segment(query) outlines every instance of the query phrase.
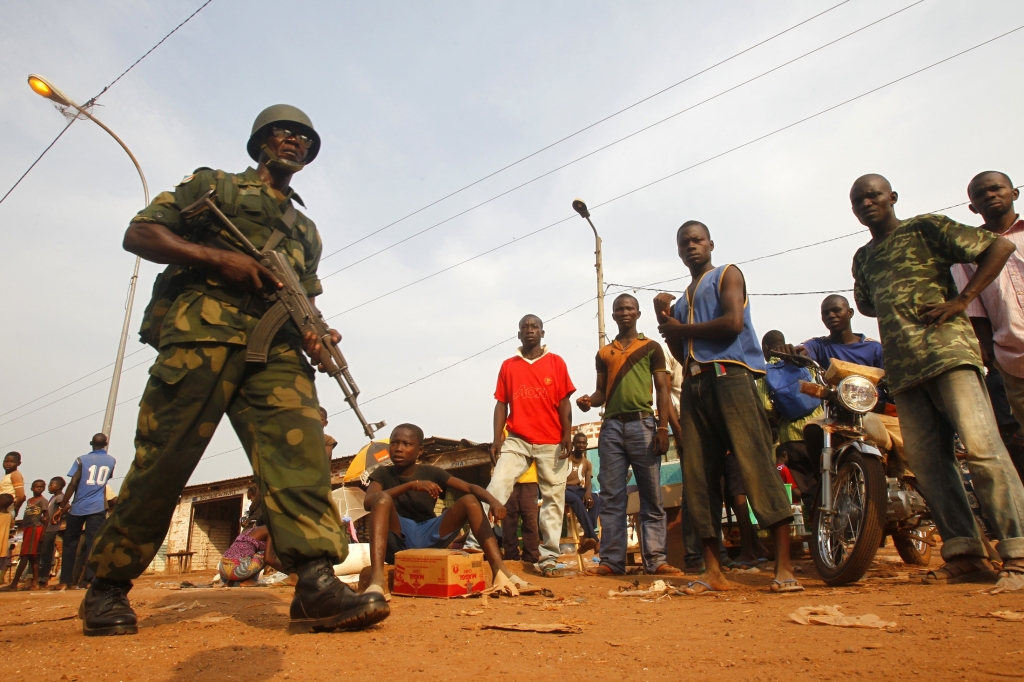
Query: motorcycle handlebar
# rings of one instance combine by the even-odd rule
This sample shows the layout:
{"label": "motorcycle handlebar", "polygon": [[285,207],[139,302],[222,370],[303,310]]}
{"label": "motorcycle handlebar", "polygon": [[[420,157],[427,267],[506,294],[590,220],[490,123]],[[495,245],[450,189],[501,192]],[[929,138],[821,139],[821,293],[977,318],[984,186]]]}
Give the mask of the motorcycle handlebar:
{"label": "motorcycle handlebar", "polygon": [[770,355],[778,357],[788,362],[810,368],[812,368],[824,373],[824,370],[812,359],[806,356],[786,353],[778,350],[771,350]]}

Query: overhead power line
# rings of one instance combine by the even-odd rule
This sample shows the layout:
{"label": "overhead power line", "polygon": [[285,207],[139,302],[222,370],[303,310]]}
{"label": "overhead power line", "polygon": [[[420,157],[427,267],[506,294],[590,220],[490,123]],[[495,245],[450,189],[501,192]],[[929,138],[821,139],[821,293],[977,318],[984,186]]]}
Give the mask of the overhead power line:
{"label": "overhead power line", "polygon": [[579,135],[683,84],[778,38],[848,3],[851,0],[844,0],[814,15],[697,72],[600,119],[533,152],[486,175],[382,227],[375,230],[324,256],[322,261],[349,248],[420,213],[425,210],[446,200],[537,155]]}
{"label": "overhead power line", "polygon": [[824,44],[702,100],[672,114],[543,173],[399,240],[374,252],[356,260],[329,274],[321,277],[322,280],[340,273],[420,236],[494,201],[623,142],[633,138],[699,107],[730,93],[859,33],[926,1],[918,0],[909,5]]}
{"label": "overhead power line", "polygon": [[[109,382],[110,378],[104,378],[97,382],[91,384],[59,398],[32,410],[19,415],[1,423],[0,426],[7,425],[24,417],[44,409],[91,388]],[[151,362],[156,357],[154,356],[121,371],[121,375],[131,370]]]}
{"label": "overhead power line", "polygon": [[[847,105],[928,70],[1024,29],[1024,24],[1016,28],[989,39],[921,68],[805,117],[752,139],[604,201],[589,207],[592,211],[644,190],[693,169],[764,140]],[[327,317],[330,320],[385,298],[496,251],[529,238],[576,217],[575,213],[521,236],[513,239],[449,266]],[[851,233],[825,241],[840,239],[857,233]],[[764,256],[754,260],[770,257]],[[797,247],[793,250],[807,247]]]}
{"label": "overhead power line", "polygon": [[[207,0],[203,4],[162,38],[158,42],[107,85],[96,95],[91,98],[82,106],[86,109],[95,104],[97,99],[135,67],[208,5],[214,0]],[[63,135],[78,117],[76,116],[70,119],[67,124],[48,146],[37,157],[4,195],[0,199],[0,204],[4,201]]]}
{"label": "overhead power line", "polygon": [[[105,412],[105,408],[97,411],[43,431],[33,435],[11,442],[0,447],[0,449],[5,449],[13,445],[38,437],[93,416]],[[117,403],[118,406],[140,399],[142,396],[141,394]]]}

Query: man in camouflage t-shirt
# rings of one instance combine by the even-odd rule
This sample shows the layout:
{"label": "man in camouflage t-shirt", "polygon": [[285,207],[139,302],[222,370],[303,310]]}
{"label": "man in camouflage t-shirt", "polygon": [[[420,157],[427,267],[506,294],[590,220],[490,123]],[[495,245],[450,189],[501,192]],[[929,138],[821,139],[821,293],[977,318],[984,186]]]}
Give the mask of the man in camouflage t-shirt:
{"label": "man in camouflage t-shirt", "polygon": [[[925,583],[978,582],[996,579],[962,484],[954,452],[953,435],[958,433],[967,450],[972,480],[983,510],[995,527],[1004,571],[1024,572],[1024,489],[1002,442],[984,384],[978,343],[965,312],[967,306],[998,274],[1015,247],[1008,240],[939,215],[923,215],[901,221],[894,214],[897,195],[883,176],[866,174],[854,183],[850,196],[853,212],[871,232],[872,240],[858,250],[853,259],[854,295],[860,313],[878,318],[890,391],[896,400],[909,464],[917,478],[943,540],[942,555],[946,563],[926,576]],[[952,264],[974,262],[978,271],[959,294],[949,269]]]}
{"label": "man in camouflage t-shirt", "polygon": [[294,207],[303,203],[289,185],[293,175],[316,157],[321,141],[305,114],[292,106],[275,105],[259,114],[246,148],[257,167],[235,174],[203,168],[182,180],[172,191],[159,193],[131,222],[124,239],[124,248],[150,261],[172,264],[154,286],[154,300],[146,312],[142,336],[159,350],[140,403],[133,463],[122,485],[118,504],[97,535],[89,561],[95,576],[80,609],[85,635],[135,634],[138,620],[126,597],[133,582],[149,565],[162,543],[182,491],[225,413],[250,459],[276,555],[286,572],[298,575],[290,616],[292,630],[364,627],[388,617],[389,609],[382,595],[357,595],[335,578],[332,567],[348,553],[339,513],[330,498],[330,473],[312,368],[304,353],[318,363],[322,346],[314,333],[303,336],[290,320],[275,334],[265,362],[247,362],[246,345],[267,307],[262,291],[279,285],[269,270],[231,246],[235,239],[207,212],[184,211],[213,189],[218,207],[257,248],[268,246],[285,255],[310,299],[323,292],[316,272],[323,246],[314,224]]}

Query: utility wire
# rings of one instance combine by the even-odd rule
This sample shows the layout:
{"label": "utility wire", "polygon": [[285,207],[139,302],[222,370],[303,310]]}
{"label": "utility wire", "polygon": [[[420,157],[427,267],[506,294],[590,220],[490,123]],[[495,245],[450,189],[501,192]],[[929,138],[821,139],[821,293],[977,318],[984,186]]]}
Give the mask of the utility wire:
{"label": "utility wire", "polygon": [[[109,382],[111,379],[105,378],[97,382],[91,384],[51,402],[12,418],[4,422],[0,423],[1,426],[11,423],[31,414],[37,412],[91,388]],[[132,366],[122,370],[121,375],[129,371],[152,361],[156,357],[154,356]]]}
{"label": "utility wire", "polygon": [[[214,0],[207,0],[202,5],[167,34],[151,48],[106,86],[96,95],[91,98],[82,106],[84,110],[95,104],[96,100],[115,84],[164,42]],[[4,201],[63,135],[78,117],[76,116],[71,118],[67,124],[54,139],[40,154],[4,195],[0,199],[0,204]]]}
{"label": "utility wire", "polygon": [[425,228],[399,240],[370,254],[358,259],[327,275],[320,278],[322,280],[340,273],[381,254],[498,199],[534,183],[557,172],[650,130],[673,119],[745,86],[859,33],[926,1],[918,0],[905,7],[763,72],[659,120],[556,167]]}
{"label": "utility wire", "polygon": [[[74,423],[76,423],[90,417],[103,413],[105,408],[92,413],[38,433],[9,443],[0,447],[0,449],[5,449],[10,446],[41,436]],[[137,400],[142,397],[142,394],[117,403],[117,406]]]}
{"label": "utility wire", "polygon": [[[444,367],[391,390],[364,401],[359,401],[359,405],[364,405],[414,385],[457,366],[515,339],[517,336],[512,336],[491,345],[486,348]],[[594,301],[596,297],[591,298],[561,313],[545,320],[548,323],[566,315]],[[216,454],[202,457],[201,462],[244,449],[239,447]],[[351,411],[350,407],[327,416],[332,417]]]}
{"label": "utility wire", "polygon": [[424,206],[324,256],[321,260],[329,258],[415,215],[527,160],[570,139],[685,83],[810,22],[848,3],[851,0],[844,0],[837,4],[734,54],[648,96],[610,114],[511,163]]}
{"label": "utility wire", "polygon": [[[41,395],[36,398],[8,410],[0,414],[0,418],[7,415],[53,394],[93,375],[108,368],[112,367],[114,363],[110,363],[59,387]],[[125,356],[126,359],[135,355],[138,353],[148,349],[148,347],[143,347]]]}
{"label": "utility wire", "polygon": [[[855,96],[724,151],[590,207],[591,211],[607,205],[725,156],[811,120],[905,80],[1023,29],[1024,24],[980,43]],[[466,259],[358,304],[326,318],[331,319],[348,313],[423,282],[472,261],[533,236],[576,217],[574,214],[513,239]],[[851,233],[820,242],[834,241],[857,233]],[[748,262],[770,257],[770,255],[756,258]],[[786,252],[791,251],[807,247],[797,247]]]}

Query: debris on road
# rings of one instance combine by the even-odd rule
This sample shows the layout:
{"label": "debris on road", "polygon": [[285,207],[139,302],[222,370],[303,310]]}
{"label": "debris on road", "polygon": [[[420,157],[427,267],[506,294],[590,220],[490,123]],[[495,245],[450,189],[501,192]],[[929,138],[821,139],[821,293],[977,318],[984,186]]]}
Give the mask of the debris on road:
{"label": "debris on road", "polygon": [[547,634],[579,634],[583,632],[582,626],[570,623],[509,623],[507,624],[482,624],[466,625],[461,629],[470,630],[485,630],[489,629],[496,630],[526,632],[533,632]]}
{"label": "debris on road", "polygon": [[828,605],[800,607],[796,612],[790,614],[790,618],[797,623],[804,625],[827,625],[839,627],[883,629],[896,626],[896,622],[882,621],[876,614],[866,614],[858,616],[845,616],[838,605],[829,606]]}

